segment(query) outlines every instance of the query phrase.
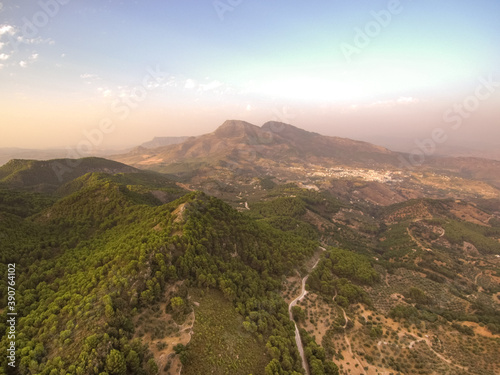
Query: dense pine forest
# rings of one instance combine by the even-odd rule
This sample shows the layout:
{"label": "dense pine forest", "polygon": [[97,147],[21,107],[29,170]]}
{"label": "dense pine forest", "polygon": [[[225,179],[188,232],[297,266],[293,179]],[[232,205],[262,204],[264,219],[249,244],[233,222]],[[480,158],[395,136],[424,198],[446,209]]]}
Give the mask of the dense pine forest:
{"label": "dense pine forest", "polygon": [[[265,222],[258,222],[239,213],[221,201],[197,192],[189,193],[171,188],[155,188],[176,199],[163,204],[149,191],[156,181],[139,181],[137,175],[113,175],[90,173],[71,181],[59,189],[59,195],[45,195],[27,191],[4,189],[0,191],[2,246],[2,273],[7,274],[7,263],[16,263],[16,308],[19,313],[16,333],[18,365],[14,371],[9,369],[6,358],[2,355],[2,369],[19,374],[155,374],[158,370],[146,343],[134,336],[134,318],[142,309],[161,302],[166,288],[180,281],[189,288],[214,288],[219,290],[245,320],[245,326],[272,353],[265,373],[302,374],[300,361],[294,339],[294,328],[287,315],[287,306],[279,293],[282,277],[313,254],[318,245],[315,240],[279,230]],[[6,330],[6,286],[4,278],[1,289],[2,333]],[[10,342],[4,335],[0,348],[4,354]],[[189,302],[177,296],[177,305]]]}

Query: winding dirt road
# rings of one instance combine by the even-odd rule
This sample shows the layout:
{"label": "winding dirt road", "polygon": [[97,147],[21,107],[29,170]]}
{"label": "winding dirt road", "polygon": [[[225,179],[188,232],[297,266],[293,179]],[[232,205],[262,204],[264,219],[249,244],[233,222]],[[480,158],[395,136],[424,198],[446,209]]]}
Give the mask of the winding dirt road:
{"label": "winding dirt road", "polygon": [[[310,273],[302,279],[301,286],[301,294],[292,301],[289,305],[289,316],[290,320],[294,321],[295,327],[295,338],[299,353],[301,357],[302,361],[302,365],[307,375],[310,375],[306,357],[305,358],[304,350],[303,346],[298,327],[293,318],[292,308],[308,294],[307,290],[305,289],[306,283]],[[315,269],[321,259],[319,258],[313,266],[310,272]],[[319,247],[324,251],[327,249]]]}

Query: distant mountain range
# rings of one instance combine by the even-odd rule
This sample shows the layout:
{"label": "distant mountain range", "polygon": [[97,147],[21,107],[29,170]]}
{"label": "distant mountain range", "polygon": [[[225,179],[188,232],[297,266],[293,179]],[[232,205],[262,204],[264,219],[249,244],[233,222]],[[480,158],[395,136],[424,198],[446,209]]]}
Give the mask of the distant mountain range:
{"label": "distant mountain range", "polygon": [[308,161],[315,162],[320,160],[338,164],[342,163],[357,164],[366,166],[383,165],[395,165],[399,163],[397,159],[398,154],[387,149],[364,142],[336,137],[329,137],[303,130],[291,125],[275,122],[267,122],[261,128],[244,121],[228,120],[213,132],[197,137],[192,137],[179,144],[171,145],[149,149],[137,148],[129,153],[113,156],[112,159],[137,167],[164,171],[179,170],[179,163],[186,163],[186,170],[199,166],[216,166],[231,163],[256,166],[267,159],[276,161],[303,162]]}
{"label": "distant mountain range", "polygon": [[[435,151],[435,155],[439,156],[462,157],[470,157],[500,160],[500,141],[492,139],[487,143],[483,141],[481,142],[475,142],[472,140],[468,140],[466,144],[459,143],[450,139],[446,142],[438,145]],[[417,149],[416,142],[416,138],[407,136],[393,136],[381,133],[377,135],[370,135],[366,137],[365,141],[376,144],[381,145],[394,151],[405,153],[411,153],[412,151]]]}
{"label": "distant mountain range", "polygon": [[[0,166],[6,163],[10,160],[15,159],[48,160],[68,157],[68,149],[33,149],[10,147],[0,148]],[[189,137],[154,137],[151,141],[145,142],[138,147],[153,148],[180,143],[186,140]],[[105,149],[93,150],[90,154],[84,156],[103,157],[119,153],[129,152],[132,148],[128,147],[120,150],[112,149]]]}
{"label": "distant mountain range", "polygon": [[152,141],[145,142],[138,147],[150,148],[154,148],[177,144],[184,142],[185,140],[189,138],[190,137],[185,136],[182,136],[178,137],[154,137]]}
{"label": "distant mountain range", "polygon": [[[133,149],[114,155],[109,155],[110,151],[105,152],[106,157],[131,167],[169,174],[180,181],[194,184],[192,189],[199,189],[204,180],[215,179],[229,183],[237,178],[257,176],[279,177],[281,181],[301,181],[305,183],[314,182],[314,176],[326,176],[339,168],[410,172],[431,173],[464,179],[482,181],[496,188],[500,188],[500,161],[469,157],[447,157],[435,155],[426,155],[422,165],[412,165],[410,155],[365,142],[345,138],[326,136],[298,128],[292,125],[276,122],[268,122],[260,127],[244,121],[228,120],[211,133],[195,137],[157,137]],[[60,158],[67,154],[67,150],[28,150],[12,149],[0,149],[0,159],[15,155],[14,159],[49,159]],[[374,187],[377,197],[383,192],[383,202],[389,197],[396,199],[385,184]],[[23,172],[15,177],[4,176],[0,178],[15,180],[25,178],[30,168],[23,168]],[[337,193],[346,192],[344,185],[335,182],[335,189],[342,185]],[[475,186],[473,190],[488,190],[487,196],[492,194],[489,188]],[[48,179],[48,186],[57,186],[59,182]],[[58,178],[54,171],[50,171],[52,179]],[[64,168],[58,172],[70,176]],[[62,162],[63,166],[72,162]],[[303,179],[308,173],[310,178]]]}
{"label": "distant mountain range", "polygon": [[500,161],[467,157],[454,158],[431,155],[425,156],[422,165],[411,165],[409,154],[394,152],[386,148],[368,143],[345,138],[326,136],[304,130],[291,125],[277,122],[267,122],[261,127],[240,120],[228,120],[211,133],[196,137],[190,137],[181,143],[151,148],[139,147],[127,153],[111,156],[112,159],[138,168],[176,174],[180,176],[187,176],[204,171],[206,175],[221,169],[238,170],[240,174],[246,171],[250,173],[273,174],[276,169],[301,166],[305,168],[309,165],[318,165],[325,168],[350,167],[398,170],[440,171],[465,178],[485,181],[500,188]]}

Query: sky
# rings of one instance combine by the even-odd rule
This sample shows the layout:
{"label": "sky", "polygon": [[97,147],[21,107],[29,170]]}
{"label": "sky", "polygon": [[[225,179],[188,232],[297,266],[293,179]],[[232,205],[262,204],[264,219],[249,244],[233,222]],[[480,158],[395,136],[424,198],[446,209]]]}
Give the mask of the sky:
{"label": "sky", "polygon": [[496,0],[419,0],[336,0],[308,2],[300,0],[161,0],[124,1],[112,0],[0,0],[0,147],[47,148],[79,148],[86,151],[134,146],[158,136],[198,135],[211,132],[227,119],[240,119],[259,125],[270,120],[281,121],[324,134],[377,142],[395,149],[410,149],[440,129],[446,134],[448,144],[463,147],[500,147],[500,2]]}

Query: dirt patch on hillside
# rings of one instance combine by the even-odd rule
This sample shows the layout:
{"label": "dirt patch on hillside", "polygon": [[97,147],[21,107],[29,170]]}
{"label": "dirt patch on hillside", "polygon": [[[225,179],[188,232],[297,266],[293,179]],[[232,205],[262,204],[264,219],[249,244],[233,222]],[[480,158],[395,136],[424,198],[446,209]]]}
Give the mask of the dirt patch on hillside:
{"label": "dirt patch on hillside", "polygon": [[[148,344],[150,350],[153,355],[156,362],[161,373],[172,375],[176,375],[180,373],[181,365],[179,358],[174,351],[174,347],[179,344],[186,345],[190,342],[195,319],[195,315],[194,311],[186,315],[183,324],[176,323],[172,315],[165,312],[166,308],[171,295],[175,292],[182,283],[178,282],[166,288],[163,301],[157,305],[145,310],[134,319],[134,324],[136,328],[135,337],[140,338],[142,342]],[[167,371],[163,371],[169,361],[171,363]]]}
{"label": "dirt patch on hillside", "polygon": [[184,212],[186,204],[187,203],[182,203],[184,204],[180,204],[172,213],[172,216],[175,216],[174,222],[180,222],[184,221]]}
{"label": "dirt patch on hillside", "polygon": [[468,204],[466,205],[454,202],[450,210],[457,218],[476,224],[484,226],[489,226],[488,223],[492,216]]}
{"label": "dirt patch on hillside", "polygon": [[492,296],[494,302],[500,304],[500,292],[497,293]]}
{"label": "dirt patch on hillside", "polygon": [[[184,324],[179,327],[179,336],[167,337],[163,339],[157,340],[146,341],[150,343],[150,349],[160,370],[164,369],[168,361],[170,360],[171,364],[167,374],[172,375],[178,374],[181,367],[182,366],[180,362],[179,357],[175,355],[174,347],[179,344],[186,346],[191,341],[192,330],[195,320],[195,314],[193,311],[187,318]],[[167,346],[163,349],[159,349],[158,344],[161,343]]]}
{"label": "dirt patch on hillside", "polygon": [[468,321],[463,323],[464,326],[467,326],[473,328],[474,332],[479,335],[486,337],[493,338],[500,338],[500,334],[492,334],[486,327],[482,326],[481,327],[478,323],[472,322],[468,322]]}

